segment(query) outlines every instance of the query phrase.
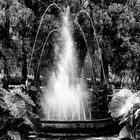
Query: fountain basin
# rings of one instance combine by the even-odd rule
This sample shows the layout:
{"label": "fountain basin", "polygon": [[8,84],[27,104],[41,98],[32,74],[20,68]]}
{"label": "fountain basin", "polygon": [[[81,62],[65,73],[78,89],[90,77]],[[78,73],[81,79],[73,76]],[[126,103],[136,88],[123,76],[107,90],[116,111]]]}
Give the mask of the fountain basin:
{"label": "fountain basin", "polygon": [[107,119],[100,119],[89,121],[56,121],[52,120],[46,121],[41,121],[42,127],[40,132],[36,134],[34,133],[30,133],[30,135],[37,135],[39,137],[45,137],[43,138],[52,137],[90,137],[107,136],[111,136],[115,134],[118,134],[120,130],[120,126],[116,123],[110,118],[105,118]]}

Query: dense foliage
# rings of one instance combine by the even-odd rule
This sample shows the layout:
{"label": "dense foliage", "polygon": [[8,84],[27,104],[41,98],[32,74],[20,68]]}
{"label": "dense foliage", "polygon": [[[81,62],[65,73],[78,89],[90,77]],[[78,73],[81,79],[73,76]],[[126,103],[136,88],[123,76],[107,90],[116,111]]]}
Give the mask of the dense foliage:
{"label": "dense foliage", "polygon": [[[38,79],[40,74],[43,75],[47,72],[45,75],[46,79],[49,74],[50,69],[53,67],[53,59],[54,51],[53,53],[54,44],[59,47],[58,41],[53,40],[52,36],[56,36],[59,34],[56,32],[51,34],[46,45],[41,62],[40,68],[38,71],[38,62],[42,48],[45,41],[46,37],[52,29],[58,29],[61,25],[61,13],[55,5],[50,8],[45,15],[38,36],[33,57],[31,64],[31,68],[28,72],[28,67],[30,63],[31,53],[37,31],[40,21],[42,15],[45,10],[50,4],[55,3],[59,5],[62,10],[68,5],[70,5],[71,13],[71,18],[73,22],[80,10],[83,10],[86,14],[79,14],[78,21],[85,35],[89,49],[90,56],[92,60],[92,64],[96,78],[97,79],[101,77],[101,81],[113,81],[117,80],[113,78],[113,74],[122,82],[122,86],[129,86],[135,89],[139,89],[139,82],[140,76],[139,69],[140,65],[139,58],[140,54],[139,47],[139,26],[140,22],[139,15],[140,9],[139,11],[140,4],[138,0],[116,1],[115,0],[109,1],[89,1],[91,0],[83,1],[72,1],[74,0],[62,1],[57,0],[51,1],[47,1],[21,0],[17,1],[13,0],[6,1],[2,0],[0,9],[0,18],[1,16],[0,25],[0,55],[1,53],[0,65],[1,73],[4,73],[9,82],[11,77],[15,75],[21,79],[20,82],[23,83],[27,78],[27,73],[33,74],[34,73],[36,81],[40,81],[36,79]],[[79,57],[82,63],[86,56],[86,45],[81,36],[82,36],[76,24],[74,27],[74,39],[77,44],[78,48],[77,48],[80,55]],[[92,29],[92,24],[87,15],[91,17],[95,30]],[[99,47],[97,43],[98,38]]]}
{"label": "dense foliage", "polygon": [[35,123],[34,125],[34,120],[35,118],[39,120],[37,115],[33,113],[33,107],[37,106],[34,103],[31,98],[26,92],[22,90],[24,88],[22,87],[17,87],[9,91],[6,90],[1,87],[0,88],[0,112],[1,110],[0,120],[1,124],[0,125],[0,130],[1,134],[0,138],[6,137],[6,140],[9,136],[13,140],[20,140],[22,136],[23,136],[29,131],[34,130],[32,129],[36,130]]}
{"label": "dense foliage", "polygon": [[[139,90],[140,88],[140,33],[140,0],[63,0],[0,0],[0,81],[6,90],[0,89],[0,106],[2,110],[10,112],[10,117],[21,118],[29,122],[27,112],[31,115],[29,112],[30,108],[27,103],[34,106],[34,104],[28,95],[25,94],[20,91],[8,91],[8,84],[25,84],[27,79],[38,88],[41,85],[46,84],[52,69],[55,69],[55,54],[59,48],[61,40],[58,31],[61,26],[61,14],[69,4],[71,15],[71,19],[73,31],[73,37],[75,42],[79,60],[79,72],[82,72],[82,67],[83,67],[88,78],[92,78],[92,85],[100,83],[103,85],[113,83],[115,86],[119,81],[119,86],[128,87],[132,89]],[[101,106],[96,99],[101,97],[97,92],[97,97],[93,97],[95,101],[93,106]],[[51,3],[52,5],[44,15],[46,9]],[[48,39],[45,46],[44,43],[48,35]],[[44,51],[42,53],[43,44],[44,45]],[[9,135],[13,136],[9,130]],[[35,37],[38,32],[38,38]],[[18,135],[16,131],[14,135]],[[40,30],[37,29],[40,25]],[[43,56],[41,57],[41,51]],[[102,98],[100,99],[106,101]]]}

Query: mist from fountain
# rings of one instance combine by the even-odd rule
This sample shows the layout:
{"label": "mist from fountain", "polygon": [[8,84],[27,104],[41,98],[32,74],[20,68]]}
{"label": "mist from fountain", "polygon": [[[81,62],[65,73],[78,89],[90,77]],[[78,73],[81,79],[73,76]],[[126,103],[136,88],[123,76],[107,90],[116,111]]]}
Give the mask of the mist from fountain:
{"label": "mist from fountain", "polygon": [[43,110],[45,116],[44,119],[47,120],[63,120],[61,121],[68,120],[72,121],[75,120],[89,120],[91,116],[89,109],[90,108],[89,103],[89,97],[85,82],[83,78],[78,78],[77,69],[77,60],[76,56],[77,56],[75,48],[73,38],[72,40],[71,28],[71,24],[69,18],[69,7],[67,7],[66,11],[63,15],[63,22],[61,31],[62,45],[62,49],[60,54],[59,55],[59,59],[57,63],[57,69],[50,77],[49,83],[43,96],[41,102]]}

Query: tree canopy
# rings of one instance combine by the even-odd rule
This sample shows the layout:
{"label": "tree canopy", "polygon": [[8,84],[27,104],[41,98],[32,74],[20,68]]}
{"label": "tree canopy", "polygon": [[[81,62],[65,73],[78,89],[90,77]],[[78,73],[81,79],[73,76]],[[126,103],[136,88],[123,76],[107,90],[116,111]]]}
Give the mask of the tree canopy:
{"label": "tree canopy", "polygon": [[[105,1],[87,0],[85,1],[81,0],[77,1],[71,0],[55,0],[51,1],[39,0],[1,0],[0,3],[0,54],[0,66],[1,72],[4,70],[5,75],[11,75],[6,78],[16,75],[22,78],[21,82],[25,82],[27,78],[28,68],[30,64],[31,56],[31,52],[42,16],[47,7],[52,3],[56,3],[63,11],[65,7],[70,6],[71,15],[71,19],[73,22],[73,33],[74,39],[77,44],[77,51],[80,55],[79,54],[79,58],[83,64],[87,54],[84,52],[87,52],[85,42],[81,32],[79,28],[74,22],[77,15],[81,10],[87,14],[79,14],[78,21],[85,35],[89,50],[89,54],[91,58],[94,69],[94,73],[97,78],[101,77],[103,81],[105,77],[109,81],[112,77],[112,73],[124,79],[130,78],[132,84],[135,88],[139,88],[139,80],[140,74],[139,70],[140,64],[140,52],[139,46],[140,42],[139,37],[140,17],[139,19],[140,9],[140,4],[139,0],[129,0],[121,1],[111,0]],[[59,34],[57,31],[50,34],[50,36],[46,44],[41,61],[40,67],[38,69],[38,65],[42,48],[46,38],[52,30],[58,29],[61,25],[61,12],[55,5],[48,9],[48,10],[44,16],[43,21],[41,25],[41,29],[39,31],[31,64],[31,69],[30,73],[34,74],[37,79],[40,74],[48,73],[53,66],[54,56],[54,45],[59,46]],[[58,41],[52,39],[58,37]],[[92,26],[91,20],[94,26],[94,30]],[[88,16],[89,14],[91,22]]]}

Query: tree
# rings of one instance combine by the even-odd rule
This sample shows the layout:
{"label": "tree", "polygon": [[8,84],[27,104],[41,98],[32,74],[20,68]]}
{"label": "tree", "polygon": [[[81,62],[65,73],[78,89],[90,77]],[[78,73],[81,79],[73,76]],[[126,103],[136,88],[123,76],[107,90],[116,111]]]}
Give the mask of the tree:
{"label": "tree", "polygon": [[[9,79],[6,81],[10,81],[10,76],[15,75],[19,69],[22,69],[22,73],[23,81],[24,83],[27,78],[27,62],[30,56],[29,57],[30,49],[30,45],[31,31],[32,27],[30,24],[34,18],[34,17],[31,11],[27,8],[23,6],[17,1],[13,1],[11,0],[10,3],[3,3],[5,4],[9,4],[7,8],[6,10],[4,6],[1,11],[5,10],[7,11],[7,13],[2,13],[3,15],[3,19],[1,23],[1,25],[3,32],[4,36],[1,37],[1,40],[3,40],[4,37],[5,43],[2,41],[3,47],[3,48],[1,51],[2,57],[4,61],[4,63],[5,75],[9,75],[4,79]],[[8,12],[9,10],[10,7],[10,12]],[[4,46],[5,44],[5,48]]]}
{"label": "tree", "polygon": [[[27,75],[27,67],[29,55],[30,46],[32,47],[40,21],[42,15],[48,5],[54,2],[58,4],[63,10],[68,5],[70,5],[71,9],[72,20],[74,20],[78,12],[82,9],[90,16],[94,24],[95,29],[102,55],[101,55],[103,63],[101,68],[101,81],[103,81],[103,75],[107,80],[109,76],[109,69],[110,67],[112,72],[118,75],[122,75],[121,73],[127,69],[133,71],[139,75],[138,69],[139,65],[138,59],[138,50],[137,52],[139,42],[138,39],[139,34],[137,30],[139,27],[139,4],[136,0],[130,1],[117,1],[113,0],[107,1],[85,1],[87,2],[80,1],[76,1],[76,2],[72,0],[68,1],[62,1],[56,0],[47,2],[43,0],[39,1],[31,0],[30,1],[24,0],[19,0],[20,4],[16,1],[13,5],[13,14],[17,9],[17,15],[10,15],[13,17],[17,18],[16,24],[12,25],[12,34],[16,34],[16,36],[20,36],[22,38],[18,38],[19,43],[21,40],[23,45],[19,45],[22,49],[22,56],[21,60],[23,65],[23,78],[25,82]],[[41,52],[41,46],[44,44],[46,37],[52,29],[60,28],[61,24],[60,13],[56,8],[52,6],[47,12],[44,17],[43,23],[39,32],[33,56],[33,60],[31,68],[31,71],[34,71],[34,77],[38,77],[35,81],[39,81],[39,74],[44,68],[48,63],[53,62],[51,55],[42,60],[41,61],[41,66],[39,70],[37,70],[39,57]],[[92,58],[92,62],[94,65],[95,56],[98,56],[99,52],[98,51],[93,29],[91,28],[91,24],[89,20],[85,15],[81,15],[79,19],[80,24],[85,34],[88,46],[90,46],[90,51]],[[48,42],[45,47],[45,51],[49,52],[53,45],[51,41],[52,35],[51,35]],[[87,52],[81,47],[77,47],[82,61],[83,61],[86,55],[81,52]],[[83,46],[77,41],[83,37],[78,36],[76,32],[74,34],[75,41],[80,45],[77,46]],[[27,18],[22,18],[24,12]],[[2,23],[0,30],[4,30]],[[134,62],[136,67],[132,69]],[[74,25],[76,30],[78,30],[76,26]],[[0,53],[5,54],[3,51]],[[21,44],[13,42],[15,44]],[[95,71],[100,71],[98,70],[95,69]],[[80,23],[80,18],[82,22]],[[11,37],[14,36],[10,34]],[[21,56],[16,56],[19,58]],[[28,19],[27,21],[24,19]],[[27,30],[31,30],[28,32]],[[27,46],[24,44],[28,44]],[[22,27],[22,29],[19,28]]]}
{"label": "tree", "polygon": [[[98,38],[102,53],[103,67],[105,72],[105,76],[108,80],[108,68],[111,67],[112,72],[116,73],[114,74],[121,75],[121,71],[128,69],[133,71],[137,68],[133,66],[132,65],[134,61],[135,55],[136,57],[137,59],[136,52],[134,55],[134,50],[130,49],[133,45],[134,48],[134,42],[137,42],[136,45],[138,42],[138,38],[136,37],[139,33],[134,29],[138,29],[138,23],[139,19],[137,15],[138,15],[139,11],[139,3],[136,1],[132,2],[127,2],[119,4],[117,3],[112,3],[116,1],[112,1],[108,6],[108,4],[102,3],[102,5],[101,5],[97,3],[94,4],[98,4],[95,6],[90,0],[89,12],[91,13],[90,16],[92,17],[96,32],[97,32],[97,38]],[[133,70],[132,70],[132,66],[134,68]],[[135,38],[134,40],[131,38]],[[132,40],[134,41],[132,44]]]}
{"label": "tree", "polygon": [[[4,50],[4,54],[7,54],[7,50],[10,46],[10,40],[9,29],[10,19],[9,21],[9,16],[10,10],[9,12],[10,8],[9,10],[10,4],[11,1],[9,0],[5,3],[5,28],[4,26],[5,31],[5,35],[3,45]],[[3,55],[4,65],[4,77],[5,81],[4,79],[4,84],[3,84],[6,89],[8,89],[8,86],[9,76],[10,78],[8,68],[8,63],[7,56],[5,55]]]}
{"label": "tree", "polygon": [[[34,16],[32,12],[27,8],[23,6],[17,2],[16,2],[11,5],[11,15],[10,15],[12,23],[11,24],[13,30],[13,34],[16,34],[13,36],[17,37],[15,39],[16,43],[17,41],[21,41],[21,53],[22,70],[22,80],[24,84],[27,78],[27,62],[29,58],[30,48],[30,38],[32,37],[31,34],[31,23],[34,18]],[[16,21],[15,19],[16,17]],[[19,47],[18,45],[17,47]]]}

